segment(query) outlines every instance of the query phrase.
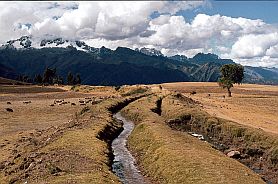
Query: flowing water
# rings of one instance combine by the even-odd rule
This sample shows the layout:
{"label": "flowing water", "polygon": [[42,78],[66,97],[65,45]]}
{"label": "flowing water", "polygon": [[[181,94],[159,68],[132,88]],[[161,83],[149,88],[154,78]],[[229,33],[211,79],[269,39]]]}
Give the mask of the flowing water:
{"label": "flowing water", "polygon": [[146,184],[145,178],[142,175],[138,169],[135,165],[135,160],[134,158],[128,150],[126,146],[127,139],[128,137],[131,133],[134,128],[134,123],[131,121],[126,120],[124,117],[122,117],[120,113],[116,113],[114,116],[116,119],[123,122],[123,126],[124,130],[121,133],[117,138],[113,140],[112,144],[112,148],[114,156],[114,158],[112,168],[113,172],[117,175],[124,184]]}

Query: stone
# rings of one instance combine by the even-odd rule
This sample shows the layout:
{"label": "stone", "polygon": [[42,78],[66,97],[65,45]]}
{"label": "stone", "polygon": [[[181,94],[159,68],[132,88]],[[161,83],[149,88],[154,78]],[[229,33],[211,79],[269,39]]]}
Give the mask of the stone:
{"label": "stone", "polygon": [[232,158],[240,158],[240,152],[238,151],[231,151],[227,153],[227,157],[228,156]]}

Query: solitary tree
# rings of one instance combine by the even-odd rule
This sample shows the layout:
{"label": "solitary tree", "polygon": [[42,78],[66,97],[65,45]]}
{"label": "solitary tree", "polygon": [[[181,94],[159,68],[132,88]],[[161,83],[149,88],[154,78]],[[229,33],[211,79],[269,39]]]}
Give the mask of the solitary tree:
{"label": "solitary tree", "polygon": [[220,86],[227,89],[228,93],[228,96],[231,97],[231,89],[235,83],[239,84],[242,82],[244,75],[244,69],[242,65],[234,64],[225,64],[227,65],[223,65],[220,69],[222,76],[219,80],[218,82],[219,86]]}

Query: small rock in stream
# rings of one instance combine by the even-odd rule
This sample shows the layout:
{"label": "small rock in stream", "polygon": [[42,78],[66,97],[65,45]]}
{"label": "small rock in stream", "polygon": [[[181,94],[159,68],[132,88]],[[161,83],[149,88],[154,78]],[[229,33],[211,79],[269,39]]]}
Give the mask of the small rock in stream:
{"label": "small rock in stream", "polygon": [[231,151],[227,153],[227,157],[228,156],[231,158],[240,158],[240,156],[241,156],[239,151]]}

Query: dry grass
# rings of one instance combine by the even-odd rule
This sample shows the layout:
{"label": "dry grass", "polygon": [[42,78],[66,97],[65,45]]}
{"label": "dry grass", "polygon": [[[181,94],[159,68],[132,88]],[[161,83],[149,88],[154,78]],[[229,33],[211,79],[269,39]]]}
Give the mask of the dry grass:
{"label": "dry grass", "polygon": [[[118,179],[110,170],[109,161],[110,163],[109,152],[109,146],[106,142],[98,138],[99,133],[105,129],[108,125],[114,128],[120,128],[119,124],[112,120],[112,116],[108,109],[111,106],[119,102],[116,100],[107,100],[99,104],[94,105],[90,110],[77,117],[74,124],[69,126],[65,125],[57,126],[53,128],[53,131],[46,131],[43,135],[48,138],[44,142],[45,138],[36,146],[18,147],[21,156],[17,159],[12,160],[17,164],[6,170],[12,169],[19,170],[15,168],[23,163],[24,163],[25,158],[29,158],[31,153],[38,155],[33,162],[35,166],[29,171],[25,170],[21,171],[20,170],[15,173],[10,175],[6,175],[2,172],[0,175],[2,178],[2,183],[7,183],[15,178],[17,179],[17,183],[28,181],[28,183],[42,183],[40,182],[50,183],[119,183]],[[58,174],[52,173],[53,168],[58,168],[62,170]],[[25,179],[23,176],[27,174],[30,176]],[[39,135],[33,138],[40,140]],[[39,158],[43,162],[36,162]],[[51,141],[47,143],[48,140],[53,140]]]}
{"label": "dry grass", "polygon": [[0,94],[8,94],[13,93],[17,94],[32,93],[41,93],[58,92],[63,92],[66,90],[60,89],[62,88],[50,87],[43,86],[31,85],[28,86],[24,85],[0,85]]}
{"label": "dry grass", "polygon": [[[4,128],[0,130],[0,183],[7,183],[13,179],[17,179],[16,183],[28,182],[29,183],[119,183],[118,179],[110,170],[111,154],[108,143],[112,135],[120,129],[120,125],[112,119],[111,109],[118,106],[127,99],[143,94],[141,89],[147,89],[151,87],[143,86],[124,86],[117,90],[113,87],[71,86],[46,87],[41,89],[33,86],[22,86],[26,93],[21,93],[16,86],[9,88],[5,87],[6,92],[0,93],[0,126]],[[173,130],[164,123],[170,119],[177,118],[185,113],[195,114],[200,120],[211,117],[195,105],[191,105],[187,102],[182,102],[171,97],[171,92],[161,89],[155,85],[149,90],[157,94],[142,98],[130,104],[124,108],[123,113],[137,124],[129,140],[129,146],[138,159],[139,165],[145,173],[156,182],[163,183],[263,183],[259,176],[255,174],[249,169],[235,160],[229,158],[220,152],[215,150],[207,142],[202,142],[186,133]],[[269,108],[262,112],[272,120],[277,100],[276,91],[269,87],[260,87],[244,86],[238,92],[245,91],[244,95],[235,92],[232,99],[222,99],[223,91],[212,83],[208,83],[208,87],[202,88],[195,84],[190,88],[174,84],[164,84],[164,88],[175,90],[176,87],[187,95],[193,88],[198,92],[192,98],[201,102],[204,109],[208,111],[207,105],[212,105],[216,109],[223,109],[223,103],[236,109],[243,105],[249,104],[250,112],[260,113],[257,106],[261,108],[269,107],[271,100],[273,108]],[[246,135],[251,134],[250,140],[260,140],[261,145],[271,147],[273,142],[263,131],[259,130],[259,134],[252,134],[253,129],[247,128]],[[243,133],[239,131],[246,127],[233,123],[226,124],[226,120],[222,120],[224,133],[230,133],[235,136]],[[156,103],[159,98],[170,94],[162,103],[162,117],[150,110],[157,108]],[[69,104],[49,106],[56,99],[63,99],[77,104],[74,106]],[[97,103],[80,106],[78,101],[89,97],[97,100]],[[274,147],[268,159],[278,163],[278,151]],[[6,112],[7,107],[12,108],[15,112]],[[1,162],[9,165],[2,170]],[[211,96],[207,98],[208,89],[212,90]],[[222,108],[216,106],[216,102],[220,101]],[[24,101],[31,101],[31,103],[23,104]],[[251,126],[251,121],[246,122]],[[260,126],[253,123],[252,126]],[[36,164],[31,166],[30,162]],[[12,104],[7,104],[8,100]],[[239,115],[232,111],[234,115]],[[206,124],[206,129],[210,126]],[[266,126],[270,129],[274,127]]]}
{"label": "dry grass", "polygon": [[173,124],[173,128],[183,131],[191,131],[200,133],[207,137],[210,137],[211,142],[217,143],[217,145],[223,145],[221,149],[222,151],[227,152],[232,149],[235,150],[239,150],[244,156],[239,160],[243,163],[254,169],[262,168],[261,176],[275,183],[278,182],[277,174],[278,160],[278,156],[277,152],[278,148],[278,138],[277,134],[268,133],[261,130],[243,125],[223,119],[214,117],[201,110],[198,105],[195,105],[191,99],[185,97],[181,98],[175,98],[171,95],[170,95],[163,99],[162,108],[162,115],[167,121],[176,119],[181,120],[177,124]]}
{"label": "dry grass", "polygon": [[[8,183],[12,181],[17,181],[14,183],[21,183],[27,181],[33,183],[119,183],[118,179],[110,170],[109,144],[97,136],[108,127],[112,127],[111,131],[115,131],[121,127],[112,120],[112,116],[108,108],[118,103],[123,98],[107,98],[113,94],[108,90],[103,90],[103,95],[98,89],[95,91],[91,90],[89,93],[64,91],[65,92],[59,92],[51,87],[45,87],[43,91],[37,91],[38,88],[33,86],[22,86],[25,90],[23,94],[12,87],[5,87],[10,93],[1,94],[0,101],[1,112],[0,119],[0,123],[1,127],[0,132],[1,137],[0,142],[0,167],[6,166],[0,169],[0,183]],[[79,100],[89,101],[89,97],[92,101],[99,100],[103,102],[94,105],[89,102],[84,106],[80,106]],[[71,102],[62,105],[54,104],[55,100],[63,100],[66,102]],[[12,108],[15,112],[8,112],[4,109],[8,107]],[[28,168],[22,168],[24,163]],[[34,160],[30,155],[35,155]],[[55,168],[58,168],[58,174],[54,173],[57,172]],[[18,93],[14,94],[15,89]],[[31,159],[32,166],[29,164]],[[26,104],[22,103],[32,101]],[[74,103],[77,105],[70,105]],[[43,160],[38,162],[37,160]]]}
{"label": "dry grass", "polygon": [[[249,84],[237,85],[232,89],[233,98],[223,98],[224,95],[226,95],[226,91],[218,86],[216,83],[169,83],[162,86],[171,91],[176,91],[182,93],[191,98],[201,103],[201,105],[205,111],[214,116],[226,119],[237,122],[242,124],[261,129],[265,131],[277,134],[278,132],[278,121],[277,117],[278,109],[278,86],[260,85]],[[194,90],[198,93],[195,95],[190,95],[189,93]]]}
{"label": "dry grass", "polygon": [[138,159],[138,163],[145,173],[147,175],[160,183],[263,183],[259,176],[255,174],[249,169],[235,160],[229,158],[212,148],[208,143],[199,141],[199,140],[185,133],[172,130],[164,123],[165,119],[152,112],[150,109],[154,108],[158,97],[147,97],[134,102],[122,110],[123,114],[137,123],[136,127],[129,140],[129,146],[136,155]]}
{"label": "dry grass", "polygon": [[[5,88],[9,91],[0,95],[1,118],[0,125],[4,128],[0,130],[1,139],[0,140],[0,183],[36,183],[119,183],[118,179],[111,170],[111,152],[109,142],[118,134],[121,129],[121,124],[113,120],[111,111],[116,110],[117,106],[127,103],[127,99],[133,99],[133,97],[128,97],[124,98],[120,95],[126,93],[131,89],[124,89],[120,92],[115,93],[114,87],[108,87],[78,86],[73,88],[70,86],[43,87],[44,91],[40,91],[36,86],[21,86],[26,90],[22,93],[12,87]],[[70,102],[60,105],[61,102],[54,104],[54,100],[63,100],[63,102]],[[4,109],[8,107],[12,108],[15,112],[8,112]],[[81,106],[79,101],[89,102]],[[31,101],[31,103],[22,103]],[[74,103],[77,105],[70,105]]]}

